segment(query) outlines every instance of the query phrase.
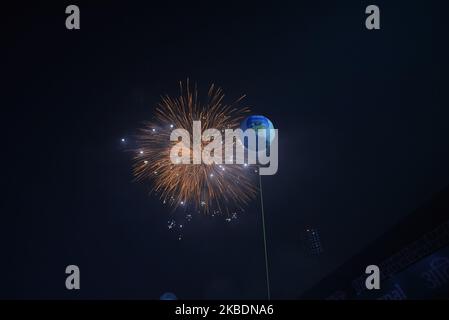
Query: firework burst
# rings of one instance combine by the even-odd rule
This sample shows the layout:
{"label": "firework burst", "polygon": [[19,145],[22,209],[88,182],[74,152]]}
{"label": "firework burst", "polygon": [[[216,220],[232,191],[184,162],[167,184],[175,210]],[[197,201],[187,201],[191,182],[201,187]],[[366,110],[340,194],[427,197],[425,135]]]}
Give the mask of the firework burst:
{"label": "firework burst", "polygon": [[[188,80],[186,86],[180,83],[180,94],[176,99],[165,95],[157,106],[154,120],[145,123],[136,138],[138,148],[135,151],[133,171],[136,181],[149,181],[152,186],[151,191],[159,196],[163,202],[175,208],[182,206],[188,206],[200,212],[211,213],[228,213],[238,210],[243,210],[244,206],[256,196],[257,192],[255,178],[246,164],[230,164],[224,165],[214,164],[172,164],[170,157],[170,150],[177,142],[170,141],[170,135],[173,129],[181,128],[190,132],[192,142],[193,121],[201,121],[201,132],[212,128],[221,130],[238,128],[240,123],[250,110],[246,107],[238,107],[244,95],[231,104],[224,104],[225,95],[221,89],[211,85],[204,103],[200,102],[197,89],[190,90]],[[193,150],[189,144],[190,154],[192,158]]]}

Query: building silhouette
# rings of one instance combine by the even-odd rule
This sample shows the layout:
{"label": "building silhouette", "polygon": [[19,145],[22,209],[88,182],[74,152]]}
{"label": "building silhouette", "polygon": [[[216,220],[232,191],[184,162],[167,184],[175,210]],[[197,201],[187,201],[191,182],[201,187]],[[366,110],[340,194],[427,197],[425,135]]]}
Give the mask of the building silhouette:
{"label": "building silhouette", "polygon": [[[420,208],[416,210],[379,238],[332,273],[321,280],[318,284],[299,296],[303,299],[324,299],[335,300],[358,299],[394,300],[417,299],[436,299],[449,298],[449,186],[434,197]],[[365,272],[366,266],[376,264],[380,270],[380,290],[368,290],[365,285],[366,276]]]}

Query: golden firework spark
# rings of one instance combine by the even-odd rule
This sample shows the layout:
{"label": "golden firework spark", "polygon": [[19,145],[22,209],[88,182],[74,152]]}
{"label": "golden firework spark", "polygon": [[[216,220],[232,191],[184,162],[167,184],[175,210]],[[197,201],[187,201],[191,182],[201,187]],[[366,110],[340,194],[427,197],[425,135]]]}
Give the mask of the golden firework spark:
{"label": "golden firework spark", "polygon": [[[228,213],[241,209],[257,195],[255,179],[247,165],[237,164],[220,165],[216,164],[172,164],[170,157],[170,150],[176,142],[170,142],[170,135],[173,129],[181,128],[190,132],[192,142],[193,121],[201,121],[201,132],[212,128],[221,130],[238,128],[240,123],[250,110],[246,107],[237,107],[245,96],[241,97],[231,104],[224,104],[224,94],[221,88],[217,88],[212,84],[209,89],[205,103],[199,101],[197,88],[191,91],[188,80],[185,88],[180,81],[180,96],[175,98],[164,96],[157,106],[154,120],[145,123],[137,136],[137,143],[138,147],[135,151],[133,170],[136,181],[150,181],[152,185],[152,191],[160,196],[161,200],[175,208],[182,206],[188,206],[205,213],[213,212]],[[191,156],[194,152],[189,145]]]}

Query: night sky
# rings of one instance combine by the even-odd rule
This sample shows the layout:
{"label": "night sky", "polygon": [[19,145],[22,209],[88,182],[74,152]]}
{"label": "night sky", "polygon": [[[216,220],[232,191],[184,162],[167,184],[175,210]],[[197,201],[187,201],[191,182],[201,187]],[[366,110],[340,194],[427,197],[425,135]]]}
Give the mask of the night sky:
{"label": "night sky", "polygon": [[[130,139],[144,120],[150,120],[161,94],[177,95],[179,81],[192,80],[204,92],[212,82],[222,87],[229,102],[246,93],[245,103],[257,114],[268,116],[279,130],[279,169],[276,175],[262,177],[267,230],[272,295],[273,299],[294,299],[409,214],[431,196],[449,184],[448,11],[448,1],[375,1],[296,1],[281,3],[180,2],[138,3],[61,1],[57,4],[30,4],[2,5],[1,25],[2,35],[2,190],[0,234],[0,298],[84,298],[157,299],[166,291],[174,292],[180,299],[265,298],[265,271],[259,199],[254,200],[237,220],[227,224],[224,218],[196,215],[185,228],[182,241],[166,227],[171,213],[155,196],[147,196],[150,186],[133,182],[130,154],[122,151],[121,138]],[[308,257],[300,246],[300,233],[310,226],[319,230],[324,252],[318,257]],[[77,264],[81,271],[81,291],[68,291],[65,287],[65,266]],[[369,31],[365,28],[365,7],[376,3],[381,9],[381,30]],[[81,30],[65,29],[65,6],[77,3],[81,12]]]}

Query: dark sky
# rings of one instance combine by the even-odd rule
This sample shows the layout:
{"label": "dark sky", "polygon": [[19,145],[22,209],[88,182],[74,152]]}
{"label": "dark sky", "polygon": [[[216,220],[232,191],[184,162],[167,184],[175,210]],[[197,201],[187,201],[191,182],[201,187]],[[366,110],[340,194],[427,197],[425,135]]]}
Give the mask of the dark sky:
{"label": "dark sky", "polygon": [[[276,176],[263,177],[273,298],[293,299],[374,240],[449,182],[448,40],[447,1],[301,1],[245,4],[225,2],[138,3],[61,1],[57,3],[2,5],[2,145],[2,173],[0,298],[131,298],[158,299],[163,292],[172,291],[180,298],[265,298],[264,261],[259,201],[255,200],[238,220],[230,224],[218,218],[194,216],[181,241],[166,228],[170,213],[157,198],[147,195],[148,186],[132,182],[130,155],[122,151],[119,139],[130,136],[144,120],[150,119],[161,94],[177,94],[179,81],[189,78],[205,89],[212,82],[222,87],[230,101],[247,93],[246,103],[258,114],[269,116],[280,133],[279,170]],[[320,230],[324,251],[320,257],[306,257],[300,245],[300,232],[310,225]],[[381,31],[365,30],[365,6],[374,3],[381,8]],[[78,3],[81,11],[81,31],[70,31],[65,28],[65,6]],[[81,268],[81,291],[65,290],[65,266],[75,264]]]}

